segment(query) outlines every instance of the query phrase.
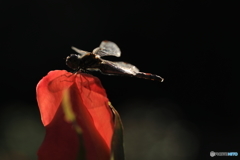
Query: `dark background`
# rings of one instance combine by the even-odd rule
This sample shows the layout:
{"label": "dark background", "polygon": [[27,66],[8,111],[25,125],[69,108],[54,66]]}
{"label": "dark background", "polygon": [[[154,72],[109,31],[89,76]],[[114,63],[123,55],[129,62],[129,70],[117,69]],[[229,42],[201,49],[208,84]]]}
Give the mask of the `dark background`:
{"label": "dark background", "polygon": [[[224,152],[240,152],[240,141],[238,128],[239,122],[237,107],[233,102],[233,91],[231,54],[226,52],[230,43],[228,39],[229,32],[226,22],[228,18],[225,4],[208,0],[198,1],[176,0],[153,1],[149,0],[129,1],[99,1],[55,0],[26,1],[1,1],[0,5],[1,13],[1,32],[0,36],[1,42],[1,108],[1,155],[10,160],[13,153],[17,156],[28,157],[28,151],[22,151],[22,146],[16,149],[17,144],[30,140],[29,136],[18,138],[11,147],[6,139],[13,139],[10,132],[21,132],[16,128],[26,124],[16,124],[26,117],[26,123],[35,118],[36,124],[40,126],[38,138],[34,138],[36,150],[41,142],[44,132],[40,120],[35,96],[35,88],[38,81],[50,71],[57,69],[61,70],[65,69],[70,71],[65,64],[65,57],[74,52],[69,47],[74,46],[84,50],[91,51],[99,45],[102,40],[110,40],[116,43],[120,47],[122,54],[121,58],[109,57],[108,60],[124,61],[134,64],[142,71],[157,74],[165,78],[164,83],[150,81],[134,78],[105,76],[97,73],[93,74],[100,78],[108,94],[109,99],[121,114],[125,125],[126,147],[128,159],[138,159],[132,148],[127,148],[128,140],[137,147],[141,142],[141,138],[134,140],[128,136],[133,126],[147,130],[147,126],[153,123],[157,125],[160,120],[158,116],[169,116],[161,109],[169,111],[177,117],[174,122],[183,122],[184,129],[194,137],[195,141],[187,141],[189,136],[185,136],[186,141],[177,143],[174,136],[170,140],[181,149],[182,144],[195,143],[196,152],[188,159],[203,159],[210,158],[209,151]],[[137,120],[152,118],[144,115],[150,111],[155,112],[155,119],[145,124],[139,124]],[[183,155],[176,155],[171,159],[182,159],[178,157],[188,157],[187,152]],[[15,127],[9,131],[9,122]],[[33,135],[38,131],[34,131],[29,127]],[[147,148],[155,144],[153,140]],[[134,121],[130,126],[129,118]],[[148,137],[154,137],[151,133]],[[35,155],[32,151],[29,155]],[[162,148],[166,148],[163,144]]]}

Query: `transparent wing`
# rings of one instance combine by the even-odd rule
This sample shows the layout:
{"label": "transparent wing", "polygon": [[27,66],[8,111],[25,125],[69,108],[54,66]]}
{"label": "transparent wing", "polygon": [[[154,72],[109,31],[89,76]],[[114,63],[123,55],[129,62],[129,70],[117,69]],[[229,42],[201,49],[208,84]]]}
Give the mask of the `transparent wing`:
{"label": "transparent wing", "polygon": [[84,51],[72,46],[71,49],[72,49],[79,54],[80,54],[81,57],[85,55],[86,54],[90,53],[91,52]]}
{"label": "transparent wing", "polygon": [[87,70],[92,71],[99,71],[104,74],[109,75],[114,75],[135,77],[144,79],[156,81],[162,82],[165,80],[162,77],[154,74],[141,72],[138,69],[138,68],[131,64],[124,62],[115,62],[104,60],[100,58],[98,59],[102,60],[94,66],[88,67]]}
{"label": "transparent wing", "polygon": [[102,41],[99,47],[94,49],[93,52],[95,54],[99,55],[100,57],[107,56],[114,56],[119,57],[121,56],[121,52],[119,48],[114,42],[108,41]]}
{"label": "transparent wing", "polygon": [[101,72],[105,74],[116,75],[130,75],[134,76],[135,75],[139,72],[138,68],[131,64],[124,62],[115,62],[104,60],[102,60],[101,67],[99,68]]}

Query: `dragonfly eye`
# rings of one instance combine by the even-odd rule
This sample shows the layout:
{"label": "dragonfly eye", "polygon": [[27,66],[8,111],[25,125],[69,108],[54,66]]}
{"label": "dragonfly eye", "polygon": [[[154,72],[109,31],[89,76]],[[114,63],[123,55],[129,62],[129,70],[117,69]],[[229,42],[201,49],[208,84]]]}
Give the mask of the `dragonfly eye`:
{"label": "dragonfly eye", "polygon": [[79,68],[80,60],[76,54],[72,54],[66,58],[66,65],[70,68],[74,70],[80,69]]}

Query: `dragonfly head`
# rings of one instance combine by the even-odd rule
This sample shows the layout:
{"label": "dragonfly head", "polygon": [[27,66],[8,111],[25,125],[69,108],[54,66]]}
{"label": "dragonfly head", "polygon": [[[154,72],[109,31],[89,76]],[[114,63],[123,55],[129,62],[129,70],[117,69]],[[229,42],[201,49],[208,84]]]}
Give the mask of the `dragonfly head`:
{"label": "dragonfly head", "polygon": [[78,55],[74,54],[72,54],[66,58],[66,65],[70,68],[74,70],[78,70],[79,68],[80,63],[80,59],[79,59]]}

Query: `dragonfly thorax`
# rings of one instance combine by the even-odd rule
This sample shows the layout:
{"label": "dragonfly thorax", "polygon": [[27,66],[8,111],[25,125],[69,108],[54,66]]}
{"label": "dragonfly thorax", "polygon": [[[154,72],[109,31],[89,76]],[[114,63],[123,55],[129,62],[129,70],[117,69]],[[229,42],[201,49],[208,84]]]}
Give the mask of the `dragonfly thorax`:
{"label": "dragonfly thorax", "polygon": [[81,70],[81,71],[85,71],[91,69],[98,68],[100,63],[101,63],[101,60],[99,56],[95,54],[91,53],[87,53],[89,54],[86,54],[82,56],[81,56],[77,54],[72,54],[66,58],[66,65],[70,68],[76,71]]}

